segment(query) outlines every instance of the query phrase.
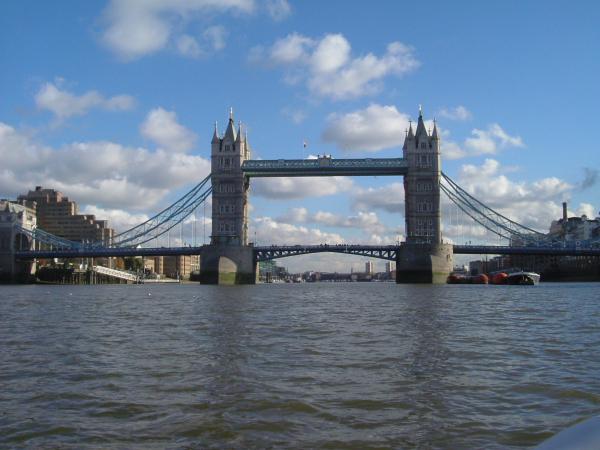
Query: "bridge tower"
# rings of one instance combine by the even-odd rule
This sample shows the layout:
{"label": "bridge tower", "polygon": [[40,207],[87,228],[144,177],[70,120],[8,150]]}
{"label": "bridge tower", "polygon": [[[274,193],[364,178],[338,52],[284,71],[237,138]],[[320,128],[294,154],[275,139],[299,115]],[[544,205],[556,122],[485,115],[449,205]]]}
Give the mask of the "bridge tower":
{"label": "bridge tower", "polygon": [[201,282],[209,284],[246,284],[255,282],[256,272],[252,248],[248,244],[248,194],[249,182],[241,170],[242,162],[250,158],[250,149],[247,139],[247,135],[242,132],[241,122],[236,133],[232,110],[231,110],[225,134],[221,137],[216,123],[211,145],[212,221],[211,243],[203,249],[201,257]]}
{"label": "bridge tower", "polygon": [[416,131],[414,133],[411,122],[403,147],[403,157],[407,161],[409,169],[404,178],[406,239],[398,253],[397,270],[397,283],[430,283],[444,282],[452,269],[452,245],[442,244],[441,227],[440,190],[441,158],[440,153],[440,139],[435,121],[431,133],[426,128],[420,108]]}

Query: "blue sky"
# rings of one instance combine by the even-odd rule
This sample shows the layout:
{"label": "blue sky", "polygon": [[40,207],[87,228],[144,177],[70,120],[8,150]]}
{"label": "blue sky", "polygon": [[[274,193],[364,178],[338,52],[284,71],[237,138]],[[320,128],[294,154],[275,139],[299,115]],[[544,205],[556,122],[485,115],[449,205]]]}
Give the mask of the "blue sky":
{"label": "blue sky", "polygon": [[[79,203],[81,209],[109,219],[117,229],[132,225],[163,206],[208,173],[209,144],[215,119],[223,124],[231,107],[248,128],[254,158],[300,158],[328,152],[335,157],[400,156],[403,131],[422,103],[426,119],[436,118],[443,133],[443,170],[485,202],[524,223],[544,231],[560,213],[560,202],[568,200],[571,214],[598,215],[598,172],[600,160],[595,133],[600,75],[600,7],[592,2],[531,1],[479,2],[379,2],[260,0],[36,1],[5,1],[0,4],[0,196],[11,198],[38,185],[59,189]],[[259,242],[394,242],[404,231],[402,179],[370,178],[257,180],[252,187],[252,231]],[[283,260],[292,268],[358,268],[361,260],[332,256]],[[445,237],[454,241],[490,239],[461,218],[445,222]]]}

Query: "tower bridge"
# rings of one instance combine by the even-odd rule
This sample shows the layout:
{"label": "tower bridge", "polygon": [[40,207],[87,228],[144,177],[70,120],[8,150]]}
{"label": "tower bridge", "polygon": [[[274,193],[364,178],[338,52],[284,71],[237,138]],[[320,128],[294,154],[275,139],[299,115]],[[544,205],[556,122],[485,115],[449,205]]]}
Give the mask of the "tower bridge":
{"label": "tower bridge", "polygon": [[[253,284],[256,280],[257,262],[304,254],[330,252],[365,256],[396,261],[398,283],[429,283],[444,282],[453,268],[453,254],[489,254],[577,256],[600,256],[600,242],[586,242],[570,246],[520,224],[490,208],[464,190],[441,171],[440,141],[435,123],[431,132],[426,130],[421,110],[415,131],[410,124],[402,149],[402,157],[390,158],[335,159],[328,156],[306,159],[253,160],[247,137],[240,124],[236,129],[231,113],[225,133],[221,136],[216,125],[211,143],[211,174],[170,206],[144,222],[115,236],[112,242],[77,243],[47,233],[40,229],[13,226],[12,234],[19,238],[19,247],[11,250],[17,260],[30,260],[34,258],[72,258],[122,256],[200,255],[201,282],[211,284]],[[248,242],[248,197],[251,179],[259,177],[311,177],[316,176],[404,176],[406,241],[398,245],[360,245],[350,244],[328,245],[278,245],[256,246]],[[441,192],[477,223],[498,236],[512,240],[512,246],[454,245],[442,242],[440,197]],[[197,247],[141,247],[149,242],[166,233],[192,213],[212,195],[212,230],[209,244]],[[33,242],[44,243],[44,249],[30,250]]]}

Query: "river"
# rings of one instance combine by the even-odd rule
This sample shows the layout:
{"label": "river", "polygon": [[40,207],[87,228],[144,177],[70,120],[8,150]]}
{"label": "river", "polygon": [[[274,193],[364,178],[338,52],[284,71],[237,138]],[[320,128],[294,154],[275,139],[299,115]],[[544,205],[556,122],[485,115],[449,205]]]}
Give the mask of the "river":
{"label": "river", "polygon": [[398,285],[391,283],[317,283],[226,287],[192,285],[0,286],[0,447],[35,448],[300,448],[366,449],[371,448],[520,448],[533,446],[570,424],[600,412],[600,301],[597,283],[543,284],[538,286],[432,285]]}

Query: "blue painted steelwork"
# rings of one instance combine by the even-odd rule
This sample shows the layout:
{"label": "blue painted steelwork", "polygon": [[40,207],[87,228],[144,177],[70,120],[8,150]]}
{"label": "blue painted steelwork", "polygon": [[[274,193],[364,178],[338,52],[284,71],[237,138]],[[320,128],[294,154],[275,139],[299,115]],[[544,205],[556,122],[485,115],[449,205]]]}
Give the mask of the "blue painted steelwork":
{"label": "blue painted steelwork", "polygon": [[19,227],[22,232],[36,241],[53,249],[62,250],[100,249],[114,247],[136,247],[155,239],[166,233],[185,219],[211,195],[212,189],[209,175],[183,196],[171,205],[141,224],[114,236],[112,242],[101,242],[81,243],[72,241],[50,234],[39,228],[31,230]]}
{"label": "blue painted steelwork", "polygon": [[[509,240],[514,247],[545,247],[550,248],[574,246],[576,242],[562,240],[540,232],[511,220],[497,211],[489,207],[468,193],[449,177],[442,172],[440,187],[443,192],[464,212],[476,222],[496,235]],[[591,248],[600,243],[600,239],[576,241],[579,248]]]}
{"label": "blue painted steelwork", "polygon": [[[154,248],[112,247],[82,247],[78,249],[64,249],[29,251],[19,251],[15,253],[16,258],[21,260],[62,258],[149,256],[196,255],[202,254],[203,246],[190,247],[158,247]],[[397,257],[400,246],[396,245],[366,245],[340,244],[334,245],[323,244],[319,245],[310,245],[258,246],[254,247],[255,261],[263,261],[305,254],[330,252],[355,255],[395,261]],[[541,246],[519,247],[475,245],[453,245],[454,253],[459,254],[528,255],[563,256],[600,256],[600,247],[589,248],[575,247],[547,247]]]}
{"label": "blue painted steelwork", "polygon": [[17,224],[15,226],[19,232],[25,234],[33,240],[43,243],[54,249],[78,249],[84,246],[83,244],[65,239],[54,235],[39,228],[28,229]]}
{"label": "blue painted steelwork", "polygon": [[[125,247],[138,246],[150,241],[164,234],[188,217],[195,209],[205,201],[212,192],[212,188],[209,183],[212,175],[209,175],[199,183],[191,190],[173,204],[151,218],[141,224],[114,236],[113,241],[110,245],[116,247]],[[103,242],[94,246],[104,246]]]}
{"label": "blue painted steelwork", "polygon": [[161,247],[147,248],[125,247],[82,247],[78,249],[36,250],[38,251],[19,251],[15,252],[15,258],[22,260],[40,259],[63,258],[69,259],[76,258],[107,257],[154,256],[169,256],[192,255],[197,255],[201,254],[203,246],[190,247]]}
{"label": "blue painted steelwork", "polygon": [[536,246],[525,246],[521,247],[501,246],[471,245],[453,245],[454,254],[481,254],[504,255],[520,255],[543,256],[600,256],[600,247],[586,247]]}
{"label": "blue painted steelwork", "polygon": [[254,248],[255,258],[257,262],[304,254],[328,252],[350,254],[388,260],[395,261],[397,258],[397,252],[399,248],[397,245],[387,245],[383,246],[371,245],[362,245],[340,244],[334,245],[323,244],[319,245],[305,245],[283,246],[258,246]]}
{"label": "blue painted steelwork", "polygon": [[268,160],[247,160],[243,162],[241,170],[248,177],[286,177],[295,176],[299,177],[314,176],[368,176],[405,175],[408,171],[408,163],[402,158],[377,158],[355,159],[336,159],[329,157],[320,157],[316,159],[290,159]]}

